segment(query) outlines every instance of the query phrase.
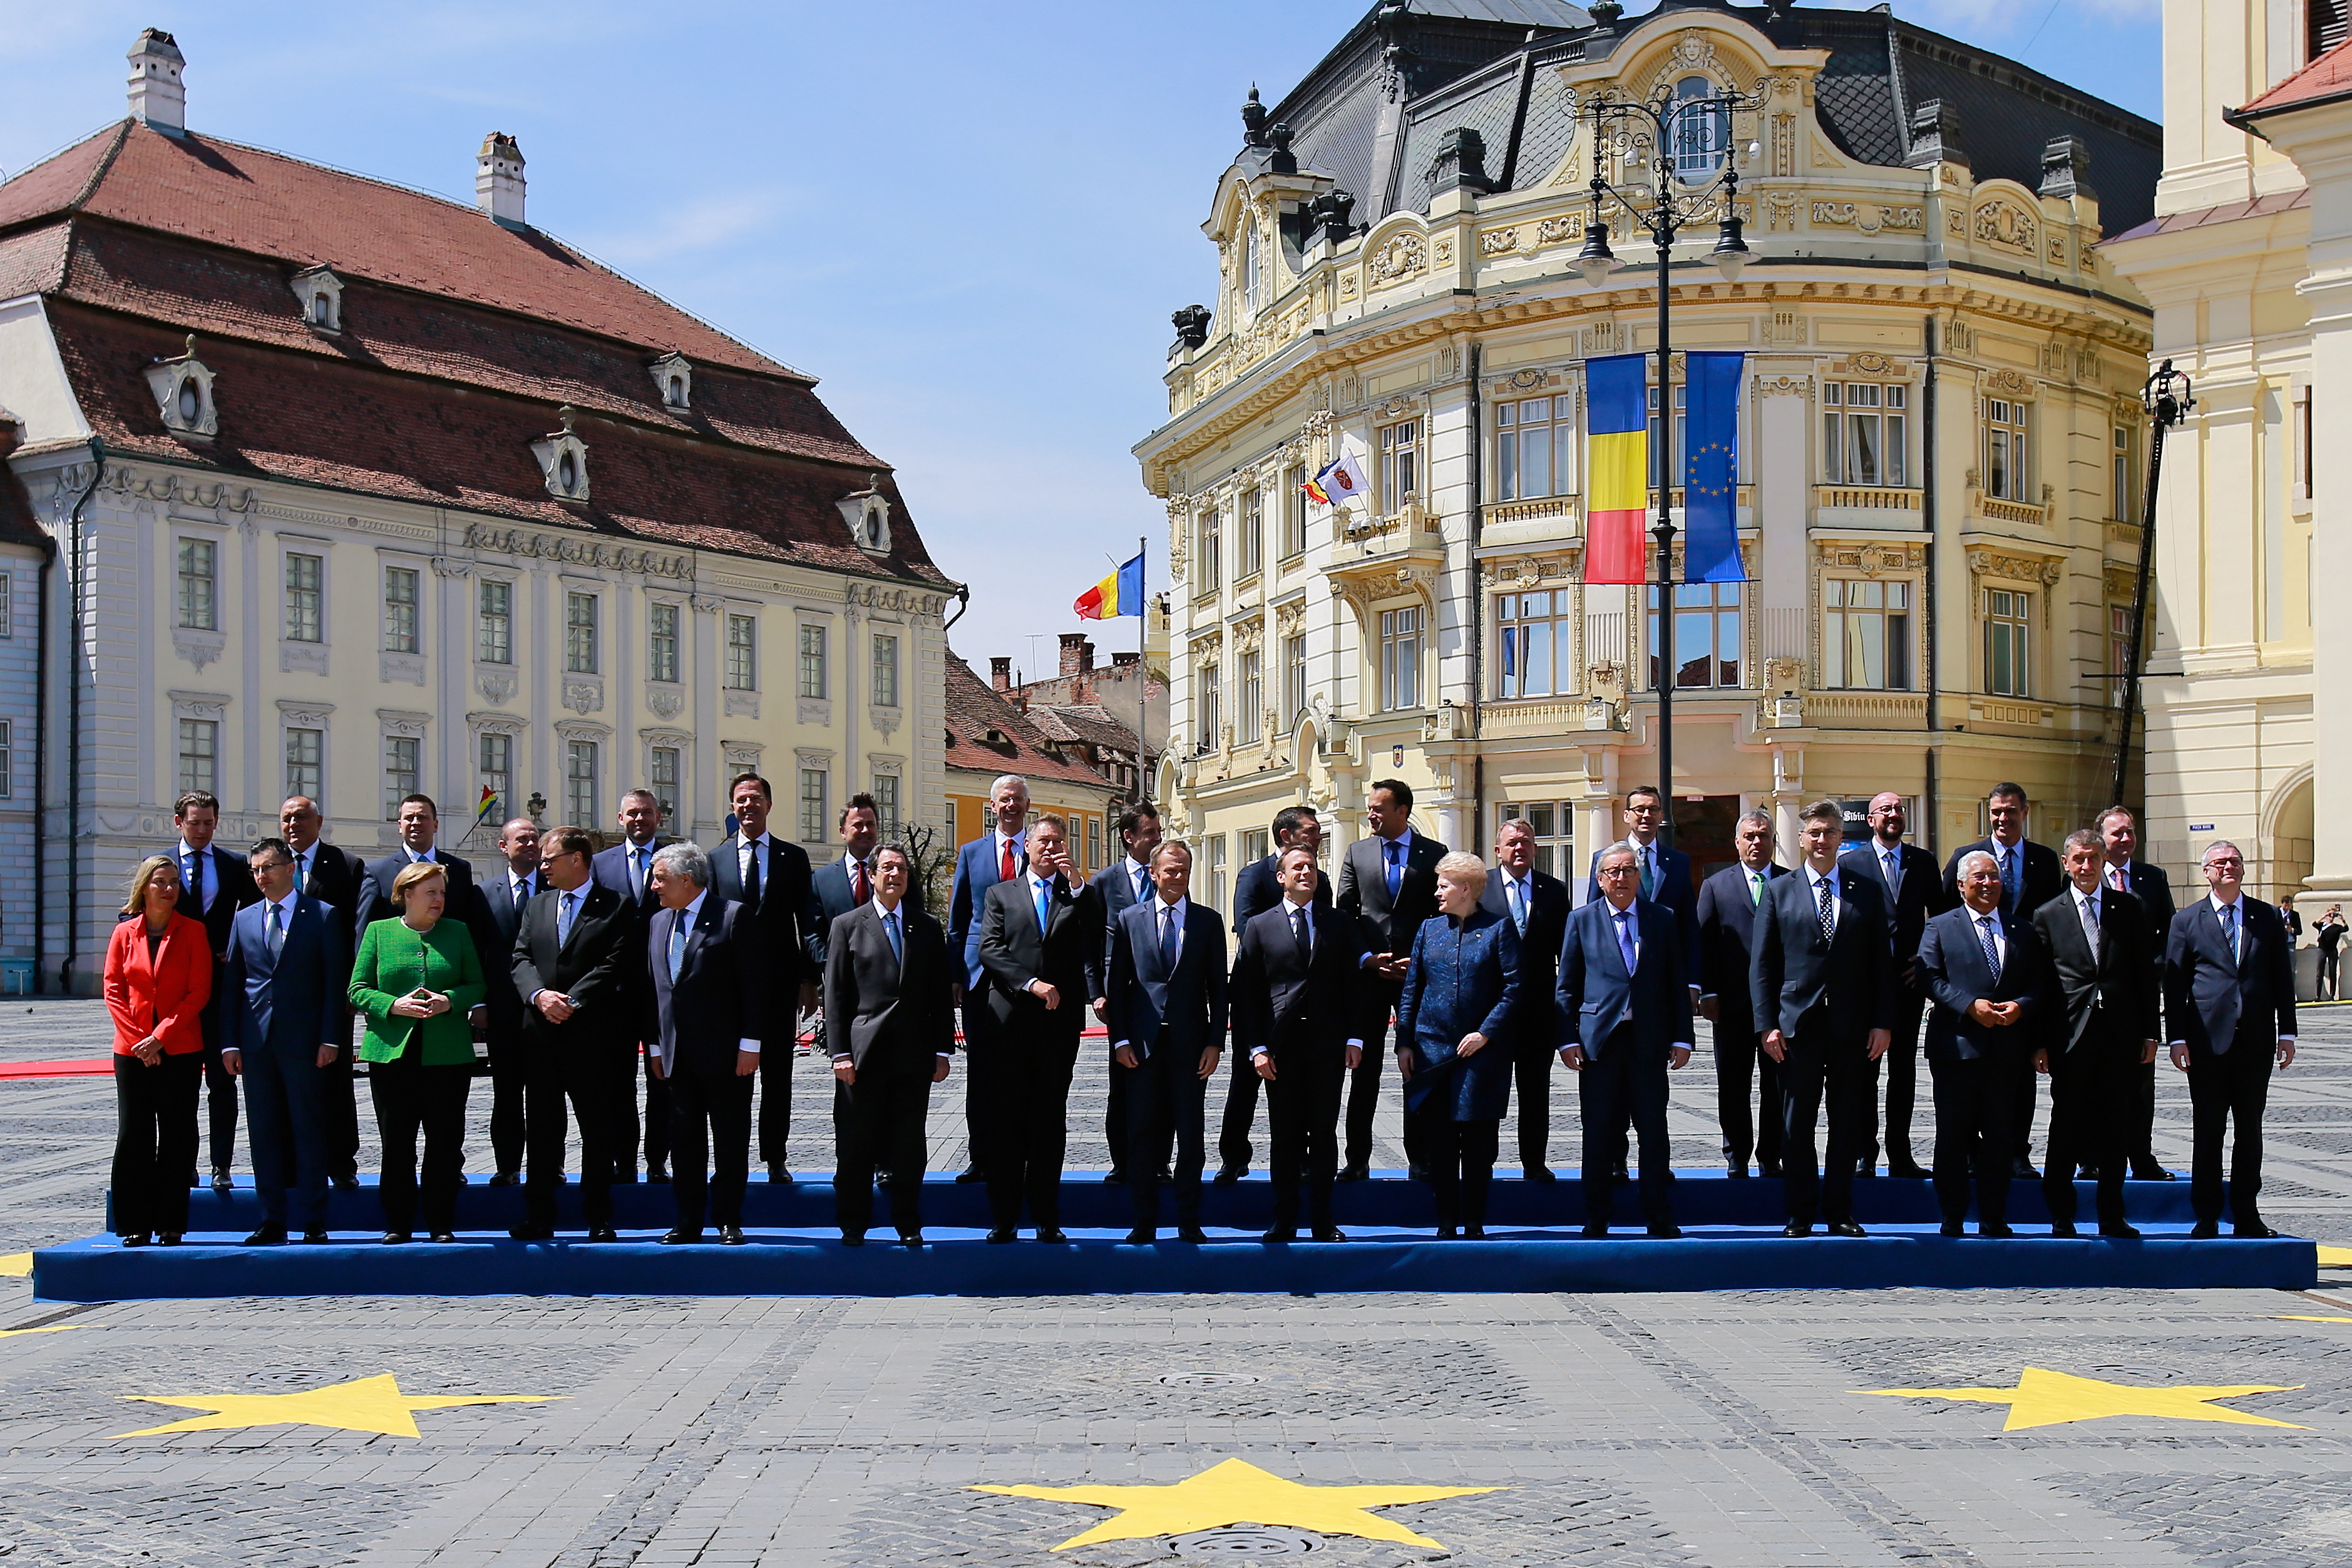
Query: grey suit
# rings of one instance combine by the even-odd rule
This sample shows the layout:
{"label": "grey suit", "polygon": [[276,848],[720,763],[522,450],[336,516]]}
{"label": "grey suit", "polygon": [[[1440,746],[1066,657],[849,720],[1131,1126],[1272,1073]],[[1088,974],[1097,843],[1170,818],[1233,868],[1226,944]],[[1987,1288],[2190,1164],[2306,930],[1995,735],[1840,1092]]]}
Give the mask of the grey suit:
{"label": "grey suit", "polygon": [[853,1062],[856,1082],[835,1086],[836,1221],[845,1236],[862,1235],[873,1215],[873,1173],[878,1163],[888,1170],[892,1222],[902,1234],[919,1228],[929,1096],[937,1062],[954,1050],[954,1013],[950,992],[955,972],[941,927],[909,899],[898,905],[899,946],[893,948],[879,903],[869,901],[838,915],[826,933],[824,998],[834,1060]]}

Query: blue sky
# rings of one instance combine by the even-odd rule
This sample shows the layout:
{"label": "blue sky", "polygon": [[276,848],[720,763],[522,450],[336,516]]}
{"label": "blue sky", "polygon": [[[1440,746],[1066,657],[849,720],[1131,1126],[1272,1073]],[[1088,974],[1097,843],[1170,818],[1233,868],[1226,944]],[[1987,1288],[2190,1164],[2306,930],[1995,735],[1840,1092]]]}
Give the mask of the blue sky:
{"label": "blue sky", "polygon": [[[935,559],[974,591],[954,645],[982,669],[994,653],[1049,666],[1073,597],[1151,535],[1155,590],[1164,512],[1141,490],[1129,448],[1161,417],[1169,311],[1213,295],[1214,256],[1198,228],[1217,177],[1240,144],[1236,109],[1254,80],[1273,102],[1369,9],[1370,0],[864,5],[404,4],[394,7],[0,0],[0,170],[13,173],[123,112],[124,53],[142,26],[173,31],[186,55],[192,127],[471,201],[473,153],[489,129],[515,133],[527,157],[531,220],[765,351],[822,378],[820,394],[866,444],[893,464]],[[1903,16],[1999,51],[2154,119],[2159,112],[2158,0],[1897,0]],[[1130,646],[1130,621],[1099,635],[1105,646]]]}

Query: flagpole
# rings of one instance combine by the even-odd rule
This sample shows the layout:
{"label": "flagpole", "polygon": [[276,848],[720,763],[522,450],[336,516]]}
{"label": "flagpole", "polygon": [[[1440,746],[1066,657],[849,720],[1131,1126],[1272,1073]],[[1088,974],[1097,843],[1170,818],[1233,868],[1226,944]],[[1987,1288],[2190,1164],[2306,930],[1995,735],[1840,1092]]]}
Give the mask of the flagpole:
{"label": "flagpole", "polygon": [[1136,680],[1138,697],[1137,768],[1131,793],[1132,800],[1139,804],[1149,798],[1145,779],[1145,768],[1149,749],[1146,724],[1146,690],[1148,684],[1148,621],[1150,610],[1150,597],[1148,590],[1148,536],[1139,536],[1139,582],[1143,585],[1139,608],[1139,655]]}

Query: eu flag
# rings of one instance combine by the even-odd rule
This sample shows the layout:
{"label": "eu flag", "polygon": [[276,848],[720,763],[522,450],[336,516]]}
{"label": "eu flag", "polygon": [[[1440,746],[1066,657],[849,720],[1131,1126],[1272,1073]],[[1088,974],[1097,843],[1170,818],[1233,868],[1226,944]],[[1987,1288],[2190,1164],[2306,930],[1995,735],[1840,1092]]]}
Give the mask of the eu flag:
{"label": "eu flag", "polygon": [[1716,582],[1745,580],[1746,575],[1738,547],[1736,517],[1737,426],[1744,360],[1742,352],[1691,352],[1685,355],[1688,421],[1685,481],[1685,568],[1682,581]]}

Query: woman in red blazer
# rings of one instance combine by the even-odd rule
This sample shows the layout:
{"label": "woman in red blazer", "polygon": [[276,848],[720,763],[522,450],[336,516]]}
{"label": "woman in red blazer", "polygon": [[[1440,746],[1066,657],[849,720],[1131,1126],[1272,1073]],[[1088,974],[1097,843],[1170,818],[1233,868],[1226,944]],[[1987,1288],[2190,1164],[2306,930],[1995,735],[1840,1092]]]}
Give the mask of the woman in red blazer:
{"label": "woman in red blazer", "polygon": [[189,1180],[198,1148],[197,1102],[202,1078],[201,1014],[212,991],[214,958],[205,925],[175,911],[181,890],[179,869],[171,855],[155,855],[142,862],[132,877],[122,918],[110,936],[103,974],[103,992],[115,1025],[114,1062],[118,1108],[118,1134],[111,1176],[113,1218],[122,1246],[145,1246],[153,1233],[165,1245],[176,1245],[188,1226]]}

